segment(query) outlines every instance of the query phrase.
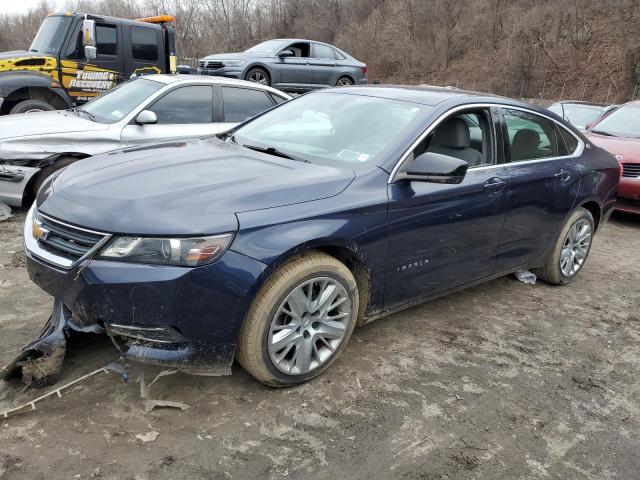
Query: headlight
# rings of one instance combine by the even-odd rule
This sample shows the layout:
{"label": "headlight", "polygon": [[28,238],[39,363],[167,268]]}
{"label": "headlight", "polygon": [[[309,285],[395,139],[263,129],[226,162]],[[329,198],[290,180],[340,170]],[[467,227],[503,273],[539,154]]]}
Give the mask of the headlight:
{"label": "headlight", "polygon": [[226,67],[238,67],[242,66],[247,63],[245,60],[222,60],[221,63]]}
{"label": "headlight", "polygon": [[231,242],[233,234],[229,233],[220,235],[191,238],[161,238],[117,237],[100,252],[99,258],[137,263],[160,265],[189,266],[197,266],[211,263],[220,257]]}

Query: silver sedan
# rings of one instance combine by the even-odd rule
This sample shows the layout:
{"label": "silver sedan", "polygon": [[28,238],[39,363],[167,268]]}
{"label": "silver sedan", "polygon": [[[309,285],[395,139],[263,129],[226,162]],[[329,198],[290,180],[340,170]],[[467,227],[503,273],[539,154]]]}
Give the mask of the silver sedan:
{"label": "silver sedan", "polygon": [[289,95],[269,87],[245,81],[203,76],[149,75],[131,80],[80,107],[70,110],[22,114],[0,118],[0,202],[18,207],[32,199],[47,176],[69,164],[90,156],[118,149],[155,142],[179,139],[208,137],[229,129],[241,122],[290,99]]}

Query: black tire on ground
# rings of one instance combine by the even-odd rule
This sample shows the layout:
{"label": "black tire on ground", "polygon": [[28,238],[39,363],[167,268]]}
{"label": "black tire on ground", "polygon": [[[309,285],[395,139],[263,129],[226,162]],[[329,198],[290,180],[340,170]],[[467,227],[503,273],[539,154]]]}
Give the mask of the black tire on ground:
{"label": "black tire on ground", "polygon": [[[274,387],[287,387],[305,382],[317,376],[332,364],[346,346],[356,324],[360,302],[358,288],[355,278],[347,267],[335,258],[318,251],[311,252],[282,265],[267,281],[258,292],[245,319],[240,335],[237,353],[237,360],[253,377],[265,384]],[[350,300],[351,315],[346,324],[346,332],[340,343],[324,364],[305,374],[293,375],[284,373],[276,367],[270,357],[268,349],[269,333],[272,321],[281,305],[292,291],[300,284],[317,276],[328,277],[339,282],[345,289]]]}
{"label": "black tire on ground", "polygon": [[44,168],[38,172],[32,185],[32,190],[33,198],[35,198],[40,188],[46,179],[54,173],[59,170],[78,160],[78,158],[72,157],[61,157],[54,163]]}
{"label": "black tire on ground", "polygon": [[[269,86],[271,85],[271,80],[268,72],[262,68],[256,67],[250,69],[245,76],[245,80],[255,82],[253,83],[258,83]],[[263,79],[263,81],[260,80]]]}
{"label": "black tire on ground", "polygon": [[354,82],[348,77],[345,76],[341,77],[337,80],[336,85],[338,87],[343,87],[350,86],[354,85]]}
{"label": "black tire on ground", "polygon": [[[586,209],[582,207],[577,207],[567,219],[559,235],[555,245],[548,257],[546,263],[542,268],[534,270],[534,273],[545,282],[556,285],[563,285],[572,282],[577,276],[587,261],[591,248],[594,231],[594,220],[592,214]],[[562,273],[560,265],[561,263],[561,253],[572,227],[581,220],[585,220],[589,223],[591,235],[589,244],[586,255],[582,264],[573,274],[567,276]]]}
{"label": "black tire on ground", "polygon": [[15,105],[10,111],[10,114],[14,114],[34,112],[39,111],[51,111],[56,110],[54,106],[44,101],[38,100],[24,100]]}

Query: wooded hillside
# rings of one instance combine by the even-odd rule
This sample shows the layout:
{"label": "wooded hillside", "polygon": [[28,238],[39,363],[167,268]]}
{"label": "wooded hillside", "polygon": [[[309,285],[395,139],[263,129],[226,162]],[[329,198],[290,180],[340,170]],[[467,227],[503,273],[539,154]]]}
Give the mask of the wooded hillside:
{"label": "wooded hillside", "polygon": [[[333,43],[369,65],[369,79],[395,83],[431,83],[492,92],[516,97],[565,98],[617,102],[640,97],[640,0],[234,0],[144,0],[125,2],[118,0],[81,0],[67,3],[70,10],[132,18],[162,13],[175,15],[180,62],[194,65],[198,59],[212,53],[242,50],[262,40],[277,37],[301,37]],[[41,6],[22,16],[0,16],[0,50],[27,49],[43,16],[54,8],[44,1]]]}

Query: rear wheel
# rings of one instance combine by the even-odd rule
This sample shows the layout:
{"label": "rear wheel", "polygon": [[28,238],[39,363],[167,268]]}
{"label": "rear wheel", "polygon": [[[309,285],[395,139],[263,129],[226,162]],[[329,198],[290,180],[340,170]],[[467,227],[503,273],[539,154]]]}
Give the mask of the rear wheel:
{"label": "rear wheel", "polygon": [[255,378],[269,386],[284,387],[305,382],[317,376],[335,360],[346,346],[358,318],[359,299],[356,281],[347,267],[336,259],[320,252],[313,252],[283,265],[265,284],[258,293],[250,309],[242,329],[238,350],[238,362]]}
{"label": "rear wheel", "polygon": [[263,85],[270,86],[270,79],[268,73],[264,70],[260,68],[252,68],[246,73],[245,80],[246,80]]}
{"label": "rear wheel", "polygon": [[78,160],[77,158],[71,157],[63,157],[58,159],[55,163],[44,168],[38,173],[33,183],[32,193],[34,198],[36,197],[39,190],[42,185],[47,178],[57,171]]}
{"label": "rear wheel", "polygon": [[567,284],[574,280],[586,262],[591,247],[594,230],[594,221],[590,212],[584,208],[580,207],[573,211],[565,223],[559,235],[554,249],[549,256],[544,267],[534,272],[546,282],[558,285]]}
{"label": "rear wheel", "polygon": [[56,110],[54,106],[44,101],[38,100],[24,100],[15,105],[10,111],[10,114],[28,113],[46,111],[51,111]]}
{"label": "rear wheel", "polygon": [[354,83],[349,77],[343,76],[344,77],[340,77],[336,83],[337,88],[338,87],[346,87],[354,85]]}

